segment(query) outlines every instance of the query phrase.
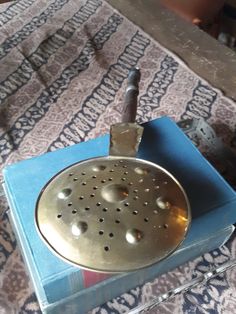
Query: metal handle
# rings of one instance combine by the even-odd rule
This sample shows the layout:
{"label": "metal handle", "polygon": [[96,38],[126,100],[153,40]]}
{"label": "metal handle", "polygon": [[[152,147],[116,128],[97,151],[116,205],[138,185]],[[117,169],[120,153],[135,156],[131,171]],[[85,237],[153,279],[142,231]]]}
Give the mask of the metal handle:
{"label": "metal handle", "polygon": [[122,122],[126,123],[129,122],[134,123],[136,118],[137,106],[137,100],[139,92],[139,84],[141,75],[138,67],[135,67],[129,72],[127,88],[126,89],[124,104],[124,109],[123,113]]}

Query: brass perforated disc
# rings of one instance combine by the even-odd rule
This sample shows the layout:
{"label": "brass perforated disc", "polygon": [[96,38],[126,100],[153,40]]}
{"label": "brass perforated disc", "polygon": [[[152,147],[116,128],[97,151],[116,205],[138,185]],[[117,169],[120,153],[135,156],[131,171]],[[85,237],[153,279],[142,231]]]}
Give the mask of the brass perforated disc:
{"label": "brass perforated disc", "polygon": [[121,157],[103,157],[93,159],[75,164],[64,170],[54,177],[44,188],[38,200],[36,212],[36,221],[39,232],[50,248],[60,256],[75,265],[95,271],[108,272],[122,272],[136,270],[152,264],[164,258],[174,251],[185,237],[190,220],[189,204],[185,193],[178,182],[167,172],[162,168],[152,163],[133,158]]}

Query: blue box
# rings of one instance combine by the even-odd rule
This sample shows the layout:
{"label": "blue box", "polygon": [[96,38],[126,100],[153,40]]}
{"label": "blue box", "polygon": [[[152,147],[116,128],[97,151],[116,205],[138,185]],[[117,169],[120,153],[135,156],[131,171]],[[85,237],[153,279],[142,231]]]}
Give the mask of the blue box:
{"label": "blue box", "polygon": [[223,244],[231,234],[234,228],[232,224],[236,222],[236,193],[206,160],[177,126],[167,116],[144,124],[145,130],[138,157],[157,163],[171,172],[183,186],[189,198],[192,211],[193,220],[187,237],[180,247],[172,256],[160,263],[139,271],[111,276],[85,271],[70,265],[53,255],[40,238],[35,227],[34,216],[36,201],[41,190],[48,180],[59,171],[74,163],[85,159],[108,154],[109,144],[109,134],[101,137],[34,158],[17,163],[6,167],[3,172],[4,178],[4,188],[10,207],[10,218],[31,277],[43,313],[84,313],[90,309],[107,301],[183,263],[215,248]]}

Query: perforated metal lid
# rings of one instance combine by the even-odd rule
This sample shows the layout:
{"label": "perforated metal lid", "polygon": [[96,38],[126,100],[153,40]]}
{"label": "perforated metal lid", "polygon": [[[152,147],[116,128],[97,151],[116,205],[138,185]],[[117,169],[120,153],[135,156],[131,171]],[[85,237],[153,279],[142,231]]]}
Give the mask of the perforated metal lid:
{"label": "perforated metal lid", "polygon": [[174,251],[185,237],[190,220],[189,204],[184,191],[175,178],[162,168],[152,163],[129,157],[114,157],[110,156],[88,160],[74,165],[66,169],[53,178],[43,190],[37,203],[36,218],[37,227],[49,247],[61,257],[75,265],[95,271],[108,272],[124,272],[139,269],[155,263],[164,258]]}

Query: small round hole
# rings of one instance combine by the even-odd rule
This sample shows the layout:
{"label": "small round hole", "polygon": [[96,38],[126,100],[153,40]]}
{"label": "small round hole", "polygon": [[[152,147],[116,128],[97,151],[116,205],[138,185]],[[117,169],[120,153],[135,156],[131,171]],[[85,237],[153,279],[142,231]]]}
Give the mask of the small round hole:
{"label": "small round hole", "polygon": [[114,164],[114,167],[118,167],[118,164]]}
{"label": "small round hole", "polygon": [[155,214],[158,214],[158,210],[153,210],[154,215]]}
{"label": "small round hole", "polygon": [[123,163],[123,160],[118,161],[121,163]]}
{"label": "small round hole", "polygon": [[111,169],[110,172],[114,172],[114,169]]}
{"label": "small round hole", "polygon": [[132,212],[134,213],[132,214],[137,215],[138,213],[138,211],[136,210]]}
{"label": "small round hole", "polygon": [[57,218],[61,218],[62,216],[62,214],[58,214],[57,217]]}
{"label": "small round hole", "polygon": [[146,217],[145,219],[144,217],[144,221],[147,222],[150,220]]}
{"label": "small round hole", "polygon": [[86,173],[84,172],[80,173],[83,175],[86,175]]}
{"label": "small round hole", "polygon": [[110,232],[109,237],[113,238],[111,237],[114,237],[114,235],[115,234],[111,233]]}
{"label": "small round hole", "polygon": [[147,188],[143,191],[148,192],[151,190],[148,188]]}
{"label": "small round hole", "polygon": [[87,211],[90,210],[90,207],[85,207],[86,212]]}
{"label": "small round hole", "polygon": [[100,181],[102,182],[100,183],[105,183],[107,181],[104,179]]}
{"label": "small round hole", "polygon": [[126,181],[126,178],[122,177],[124,178],[121,178],[122,181]]}
{"label": "small round hole", "polygon": [[99,187],[95,186],[94,185],[93,190],[97,190],[98,188]]}
{"label": "small round hole", "polygon": [[90,194],[90,197],[94,197],[96,195],[94,194]]}
{"label": "small round hole", "polygon": [[141,179],[137,181],[140,183],[144,183],[142,182],[145,180]]}
{"label": "small round hole", "polygon": [[103,235],[104,233],[103,229],[102,231],[101,229],[99,232],[99,235]]}
{"label": "small round hole", "polygon": [[134,191],[134,193],[138,193],[138,189],[134,189],[133,193]]}
{"label": "small round hole", "polygon": [[84,185],[88,184],[86,182],[82,182],[82,185],[86,186]]}
{"label": "small round hole", "polygon": [[166,230],[168,228],[168,224],[164,224],[163,226]]}
{"label": "small round hole", "polygon": [[126,207],[130,205],[129,204],[128,202],[123,205],[126,206]]}
{"label": "small round hole", "polygon": [[107,212],[108,208],[103,208],[103,212]]}
{"label": "small round hole", "polygon": [[124,165],[123,168],[127,168],[127,165]]}
{"label": "small round hole", "polygon": [[119,208],[117,208],[116,211],[119,212],[122,210]]}
{"label": "small round hole", "polygon": [[92,178],[96,178],[98,176],[94,175],[93,174]]}
{"label": "small round hole", "polygon": [[104,249],[107,253],[110,249],[108,246],[105,246]]}
{"label": "small round hole", "polygon": [[78,181],[78,180],[77,176],[76,178],[73,178],[73,181]]}
{"label": "small round hole", "polygon": [[146,206],[148,205],[148,202],[144,202],[143,205]]}
{"label": "small round hole", "polygon": [[126,171],[125,170],[124,175],[127,175],[128,173],[128,171]]}
{"label": "small round hole", "polygon": [[119,224],[121,222],[119,221],[121,220],[117,219],[116,218],[115,223]]}
{"label": "small round hole", "polygon": [[73,176],[73,173],[69,173],[69,176]]}
{"label": "small round hole", "polygon": [[79,199],[82,200],[84,199],[84,196],[80,196]]}
{"label": "small round hole", "polygon": [[99,202],[98,201],[96,205],[99,206],[102,204]]}
{"label": "small round hole", "polygon": [[111,181],[114,179],[112,178],[107,179],[110,181]]}
{"label": "small round hole", "polygon": [[136,196],[132,199],[136,200],[139,199],[139,198],[140,197]]}
{"label": "small round hole", "polygon": [[69,203],[68,204],[69,207],[73,205],[72,204],[71,202]]}
{"label": "small round hole", "polygon": [[133,185],[133,182],[129,182],[128,185],[131,186]]}
{"label": "small round hole", "polygon": [[104,222],[104,218],[100,218],[99,221],[100,222]]}
{"label": "small round hole", "polygon": [[73,211],[72,209],[72,214],[76,214],[77,212],[77,210],[75,208]]}

